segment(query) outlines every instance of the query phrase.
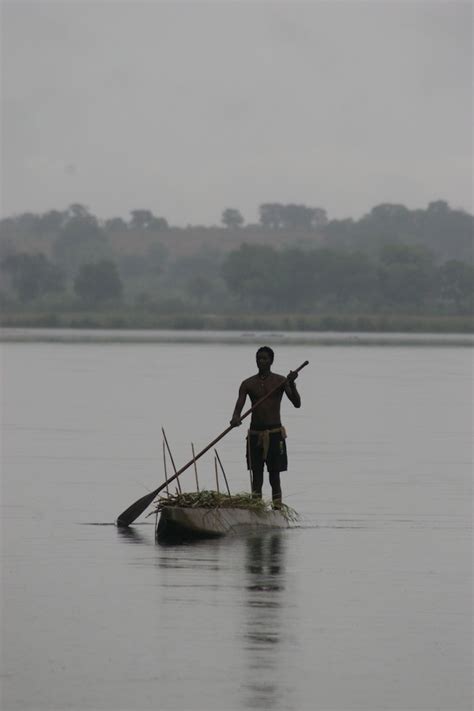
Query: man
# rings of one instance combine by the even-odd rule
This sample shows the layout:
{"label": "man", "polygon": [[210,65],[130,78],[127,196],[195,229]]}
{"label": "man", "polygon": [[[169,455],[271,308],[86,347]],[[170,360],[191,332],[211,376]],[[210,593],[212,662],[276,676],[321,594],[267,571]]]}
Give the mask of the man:
{"label": "man", "polygon": [[280,406],[284,391],[296,409],[301,406],[301,399],[294,382],[298,375],[296,372],[291,371],[287,378],[272,372],[271,368],[274,358],[274,350],[264,345],[256,353],[258,373],[242,382],[240,386],[238,398],[230,424],[235,427],[241,424],[240,417],[247,395],[253,405],[269,392],[282,385],[253,411],[247,439],[247,451],[246,455],[248,468],[252,473],[252,494],[261,498],[262,494],[264,465],[266,464],[272,491],[273,508],[281,508],[282,496],[280,478],[280,472],[287,470],[286,434],[280,420]]}

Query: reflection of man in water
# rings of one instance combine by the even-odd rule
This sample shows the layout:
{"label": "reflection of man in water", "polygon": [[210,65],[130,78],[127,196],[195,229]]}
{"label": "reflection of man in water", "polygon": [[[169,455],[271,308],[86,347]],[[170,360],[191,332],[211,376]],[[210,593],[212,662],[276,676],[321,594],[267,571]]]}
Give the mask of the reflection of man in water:
{"label": "reflection of man in water", "polygon": [[265,346],[258,349],[256,356],[258,373],[242,382],[240,386],[238,398],[230,424],[235,427],[241,424],[240,416],[247,396],[251,399],[252,405],[280,384],[282,387],[269,397],[253,412],[247,439],[247,464],[252,473],[252,493],[257,497],[262,497],[263,475],[265,463],[269,474],[274,508],[280,508],[282,499],[280,472],[287,470],[286,434],[280,420],[280,406],[284,391],[296,409],[301,406],[301,399],[294,382],[298,375],[292,370],[286,378],[270,371],[275,356],[271,348]]}
{"label": "reflection of man in water", "polygon": [[297,708],[298,706],[282,704],[282,698],[288,699],[288,690],[285,683],[286,676],[284,663],[286,654],[286,648],[284,642],[286,635],[286,613],[290,602],[288,594],[285,590],[285,539],[281,532],[269,534],[261,533],[257,535],[250,535],[245,538],[246,550],[244,612],[244,650],[247,672],[242,682],[242,688],[245,695],[243,700],[245,708],[254,709]]}
{"label": "reflection of man in water", "polygon": [[283,556],[282,545],[282,534],[279,532],[268,536],[258,535],[246,537],[247,555],[247,572],[253,576],[258,576],[253,579],[249,578],[250,584],[247,589],[250,590],[270,590],[274,591],[282,589],[281,585],[278,580],[268,578],[268,576],[278,576],[282,571],[282,560]]}

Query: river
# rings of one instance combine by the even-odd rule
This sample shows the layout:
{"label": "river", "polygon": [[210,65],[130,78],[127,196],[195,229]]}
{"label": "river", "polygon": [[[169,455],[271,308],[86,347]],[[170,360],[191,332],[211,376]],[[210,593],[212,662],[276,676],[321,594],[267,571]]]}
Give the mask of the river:
{"label": "river", "polygon": [[[435,709],[455,711],[471,709],[472,629],[471,605],[472,583],[472,348],[441,339],[380,342],[376,339],[316,340],[253,334],[241,338],[147,339],[82,337],[52,339],[32,330],[2,342],[2,711],[189,711],[263,709],[356,711]],[[304,403],[298,411],[286,400],[282,417],[288,431],[289,471],[282,475],[284,501],[299,512],[301,520],[289,530],[174,546],[156,545],[152,518],[141,517],[128,531],[115,528],[114,520],[127,506],[163,481],[161,426],[165,428],[178,467],[190,459],[192,441],[200,449],[228,426],[240,381],[254,372],[255,345],[267,341],[276,349],[274,371],[285,373],[309,359],[297,382]],[[248,490],[243,427],[224,437],[218,447],[232,491]],[[215,487],[211,454],[199,462],[200,487]],[[183,488],[193,489],[193,472],[183,474]]]}

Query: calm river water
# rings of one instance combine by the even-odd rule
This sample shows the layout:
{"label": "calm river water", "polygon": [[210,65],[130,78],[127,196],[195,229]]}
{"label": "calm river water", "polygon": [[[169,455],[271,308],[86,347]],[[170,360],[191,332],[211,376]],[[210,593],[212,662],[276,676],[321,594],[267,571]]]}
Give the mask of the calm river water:
{"label": "calm river water", "polygon": [[[276,343],[274,371],[284,373],[307,359],[311,362],[297,380],[304,404],[299,411],[284,402],[283,419],[288,431],[289,471],[283,475],[284,498],[302,517],[299,525],[287,531],[167,547],[155,544],[152,519],[143,517],[124,532],[112,525],[121,510],[163,481],[161,426],[165,427],[178,466],[189,460],[191,440],[199,450],[227,427],[241,380],[254,372],[255,338],[240,342],[2,343],[2,711],[84,710],[239,711],[244,709],[337,710],[425,709],[451,711],[471,708],[471,591],[472,349],[460,346]],[[248,489],[242,426],[223,439],[218,449],[233,491]],[[209,454],[199,464],[201,486],[213,487],[213,460]],[[193,488],[192,471],[183,475],[184,489]]]}

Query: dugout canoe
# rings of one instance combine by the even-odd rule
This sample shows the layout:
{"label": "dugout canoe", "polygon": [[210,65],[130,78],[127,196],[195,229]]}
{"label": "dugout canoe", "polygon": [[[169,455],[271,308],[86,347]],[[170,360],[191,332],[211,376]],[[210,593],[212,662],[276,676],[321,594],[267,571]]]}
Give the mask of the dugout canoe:
{"label": "dugout canoe", "polygon": [[265,529],[288,528],[289,522],[280,511],[274,510],[258,512],[243,508],[224,507],[220,508],[195,508],[166,506],[160,512],[155,531],[157,539],[161,541],[185,539],[214,538],[230,535],[244,534],[260,528]]}

